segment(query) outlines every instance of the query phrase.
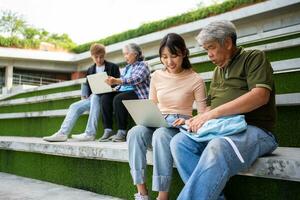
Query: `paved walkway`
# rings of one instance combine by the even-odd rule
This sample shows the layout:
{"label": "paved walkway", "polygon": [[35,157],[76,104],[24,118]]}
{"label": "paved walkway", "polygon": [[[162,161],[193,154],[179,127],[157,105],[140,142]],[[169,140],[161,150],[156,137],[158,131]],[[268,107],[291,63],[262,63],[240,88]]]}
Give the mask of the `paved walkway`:
{"label": "paved walkway", "polygon": [[109,196],[101,195],[94,193],[78,189],[72,188],[51,183],[37,180],[28,178],[21,177],[10,174],[0,172],[0,200],[121,200],[121,199]]}

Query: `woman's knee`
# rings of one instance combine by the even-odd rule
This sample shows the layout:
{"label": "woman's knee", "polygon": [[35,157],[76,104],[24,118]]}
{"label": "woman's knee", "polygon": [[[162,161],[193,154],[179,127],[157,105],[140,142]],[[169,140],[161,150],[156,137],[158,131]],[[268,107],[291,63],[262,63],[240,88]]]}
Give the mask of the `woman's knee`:
{"label": "woman's knee", "polygon": [[92,94],[90,98],[91,98],[91,101],[100,101],[100,97],[102,96],[96,94]]}
{"label": "woman's knee", "polygon": [[149,137],[148,131],[146,127],[139,125],[133,127],[128,131],[127,138],[127,142],[130,143],[136,141],[141,141]]}
{"label": "woman's knee", "polygon": [[153,147],[157,144],[161,145],[162,144],[170,146],[169,145],[171,140],[173,136],[172,133],[168,133],[170,132],[169,128],[165,128],[161,127],[163,128],[159,128],[154,131],[153,136],[152,143]]}

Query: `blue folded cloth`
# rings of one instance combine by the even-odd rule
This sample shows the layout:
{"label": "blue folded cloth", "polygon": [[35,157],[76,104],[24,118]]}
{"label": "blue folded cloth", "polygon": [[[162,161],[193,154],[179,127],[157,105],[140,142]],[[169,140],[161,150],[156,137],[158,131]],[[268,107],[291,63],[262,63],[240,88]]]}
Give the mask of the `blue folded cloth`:
{"label": "blue folded cloth", "polygon": [[186,130],[188,130],[188,126],[187,125],[183,125],[180,129],[180,131],[188,136],[192,139],[198,142],[210,141],[212,139],[218,137],[222,137],[239,133],[247,129],[247,123],[246,123],[244,115],[234,115],[232,116],[222,117],[217,119],[213,119],[206,122],[203,125],[196,133],[193,133]]}

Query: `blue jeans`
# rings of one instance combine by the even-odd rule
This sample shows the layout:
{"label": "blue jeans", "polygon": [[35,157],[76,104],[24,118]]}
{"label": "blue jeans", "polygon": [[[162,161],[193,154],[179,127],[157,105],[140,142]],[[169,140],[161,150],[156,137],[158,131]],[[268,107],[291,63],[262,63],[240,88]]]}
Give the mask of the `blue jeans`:
{"label": "blue jeans", "polygon": [[70,105],[69,109],[59,131],[64,134],[68,135],[71,131],[75,124],[75,123],[80,116],[81,115],[86,111],[89,111],[89,116],[85,131],[88,135],[95,135],[97,130],[99,114],[100,112],[100,95],[96,95],[92,94],[89,98],[81,100]]}
{"label": "blue jeans", "polygon": [[[180,130],[176,128],[167,128],[163,127],[159,128],[151,128],[138,125],[130,129],[128,133],[127,139],[129,154],[129,160],[130,170],[133,180],[134,184],[141,184],[145,183],[146,169],[147,165],[146,161],[146,157],[147,149],[152,147],[153,151],[153,174],[152,191],[169,191],[171,180],[173,165],[173,159],[171,153],[169,144],[173,136],[175,136]],[[189,118],[189,116],[179,115],[167,115],[166,119],[169,124],[178,118]]]}
{"label": "blue jeans", "polygon": [[236,146],[239,152],[241,157],[238,157],[238,153],[235,152],[229,142],[224,138],[215,138],[208,142],[196,142],[184,134],[182,133],[177,134],[172,140],[170,145],[172,154],[179,173],[185,185],[178,197],[179,200],[194,200],[198,199],[205,200],[214,200],[218,199],[221,193],[230,177],[250,167],[256,159],[260,156],[270,153],[276,149],[277,145],[275,138],[272,134],[254,126],[248,125],[247,129],[243,132],[239,134],[228,136]]}

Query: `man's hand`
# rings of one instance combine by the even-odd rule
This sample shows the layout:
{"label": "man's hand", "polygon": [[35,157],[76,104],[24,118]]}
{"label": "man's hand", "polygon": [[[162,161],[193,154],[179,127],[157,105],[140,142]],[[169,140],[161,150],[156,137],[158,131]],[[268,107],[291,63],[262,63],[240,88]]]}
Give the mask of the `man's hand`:
{"label": "man's hand", "polygon": [[210,111],[206,112],[200,115],[196,115],[196,116],[186,121],[187,126],[188,124],[189,130],[189,131],[193,132],[197,132],[197,130],[201,128],[205,122],[207,122],[209,120],[216,118],[214,115],[213,111]]}
{"label": "man's hand", "polygon": [[112,85],[117,85],[122,84],[122,80],[118,78],[115,78],[111,76],[108,76],[108,77],[105,81],[107,84],[111,86]]}
{"label": "man's hand", "polygon": [[88,98],[88,96],[81,96],[82,101],[83,100]]}

